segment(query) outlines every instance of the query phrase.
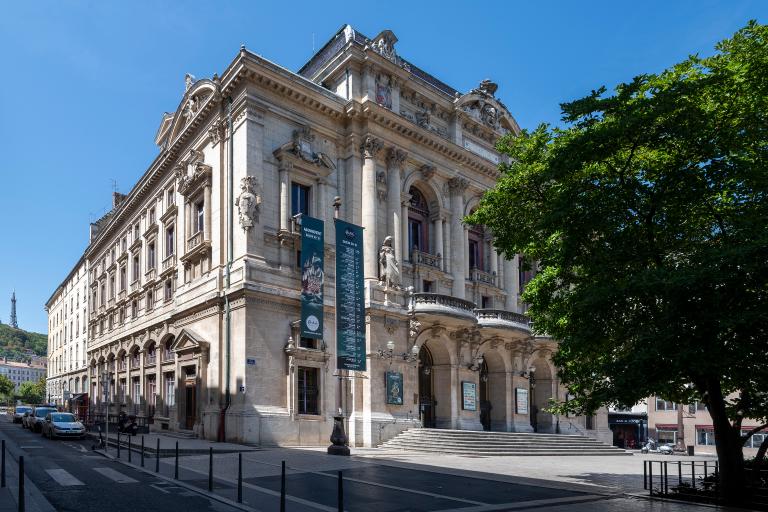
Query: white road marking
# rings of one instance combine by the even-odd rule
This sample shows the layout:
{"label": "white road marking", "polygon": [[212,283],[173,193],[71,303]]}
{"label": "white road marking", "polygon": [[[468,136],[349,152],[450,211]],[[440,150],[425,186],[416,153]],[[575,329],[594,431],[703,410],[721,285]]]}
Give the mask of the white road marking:
{"label": "white road marking", "polygon": [[93,468],[93,470],[110,479],[117,483],[137,483],[138,481],[121,473],[110,468]]}
{"label": "white road marking", "polygon": [[64,469],[47,469],[45,470],[60,486],[81,486],[86,484],[76,478]]}
{"label": "white road marking", "polygon": [[18,447],[21,449],[40,449],[44,447],[41,445],[26,445]]}

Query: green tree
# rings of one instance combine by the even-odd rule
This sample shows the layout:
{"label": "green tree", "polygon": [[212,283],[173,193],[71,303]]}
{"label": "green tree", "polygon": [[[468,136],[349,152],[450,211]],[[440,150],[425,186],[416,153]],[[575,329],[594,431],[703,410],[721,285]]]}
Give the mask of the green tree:
{"label": "green tree", "polygon": [[46,388],[46,382],[45,377],[41,377],[38,382],[32,382],[30,381],[21,383],[18,392],[18,396],[26,403],[32,404],[41,403],[44,401]]}
{"label": "green tree", "polygon": [[618,86],[612,95],[602,88],[579,100],[562,105],[564,128],[541,127],[500,141],[497,148],[510,157],[510,165],[502,165],[502,177],[467,222],[491,227],[497,247],[509,256],[520,253],[536,263],[538,273],[522,294],[538,332],[546,332],[560,341],[555,360],[561,380],[577,398],[555,407],[558,412],[590,412],[602,405],[631,405],[653,394],[684,404],[697,399],[705,403],[712,417],[724,497],[731,503],[741,499],[744,472],[742,420],[747,417],[768,421],[768,157],[768,27],[751,22],[731,38],[718,44],[716,55],[704,59],[695,55],[659,74],[643,75]]}
{"label": "green tree", "polygon": [[11,395],[15,388],[13,382],[5,375],[0,375],[0,397],[7,397]]}

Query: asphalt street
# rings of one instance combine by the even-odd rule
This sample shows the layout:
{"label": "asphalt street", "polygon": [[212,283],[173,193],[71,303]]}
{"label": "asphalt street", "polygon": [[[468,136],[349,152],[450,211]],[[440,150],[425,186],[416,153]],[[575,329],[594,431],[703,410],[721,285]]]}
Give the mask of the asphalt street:
{"label": "asphalt street", "polygon": [[10,456],[6,456],[6,464],[16,464],[20,455],[24,456],[26,478],[33,482],[57,512],[78,512],[102,510],[112,512],[129,512],[163,510],[214,511],[228,512],[238,510],[191,491],[106,458],[91,451],[92,440],[50,440],[24,429],[18,424],[12,424],[3,417],[0,421],[0,437],[5,439]]}

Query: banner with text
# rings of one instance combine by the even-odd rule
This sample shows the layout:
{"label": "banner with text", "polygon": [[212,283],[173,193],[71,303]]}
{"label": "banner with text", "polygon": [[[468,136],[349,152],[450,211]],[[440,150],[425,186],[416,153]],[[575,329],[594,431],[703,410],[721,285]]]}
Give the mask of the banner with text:
{"label": "banner with text", "polygon": [[366,371],[366,348],[363,255],[363,228],[336,218],[335,224],[336,238],[336,310],[337,368],[343,370]]}
{"label": "banner with text", "polygon": [[324,272],[324,224],[322,220],[302,215],[301,224],[301,317],[301,337],[318,339],[323,337],[323,294]]}

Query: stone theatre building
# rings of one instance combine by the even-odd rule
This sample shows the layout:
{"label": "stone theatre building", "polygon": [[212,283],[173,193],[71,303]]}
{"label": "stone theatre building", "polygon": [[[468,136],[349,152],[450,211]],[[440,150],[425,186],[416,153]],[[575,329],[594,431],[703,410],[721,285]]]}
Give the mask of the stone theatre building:
{"label": "stone theatre building", "polygon": [[[564,397],[550,358],[556,344],[551,339],[532,337],[519,295],[528,277],[517,258],[506,259],[492,248],[490,232],[461,222],[498,178],[499,154],[493,149],[497,137],[520,130],[507,108],[496,96],[497,85],[487,79],[468,92],[457,91],[397,54],[395,35],[387,29],[372,39],[345,25],[296,74],[243,48],[221,74],[208,79],[188,78],[176,112],[164,114],[155,138],[160,152],[128,195],[115,194],[113,209],[93,226],[85,256],[88,273],[88,374],[80,381],[88,384],[95,410],[103,410],[106,391],[114,405],[151,418],[150,429],[188,431],[209,439],[288,445],[327,445],[335,414],[342,410],[352,446],[373,446],[412,426],[505,431],[582,432],[598,437],[609,435],[605,416],[558,418],[543,412],[550,397]],[[363,227],[368,369],[340,380],[336,367],[334,216]],[[303,214],[325,221],[325,291],[323,339],[300,337],[300,222]],[[397,259],[399,274],[392,282],[379,275],[379,252],[386,238]],[[401,375],[402,404],[390,403],[384,378],[388,371]]]}

